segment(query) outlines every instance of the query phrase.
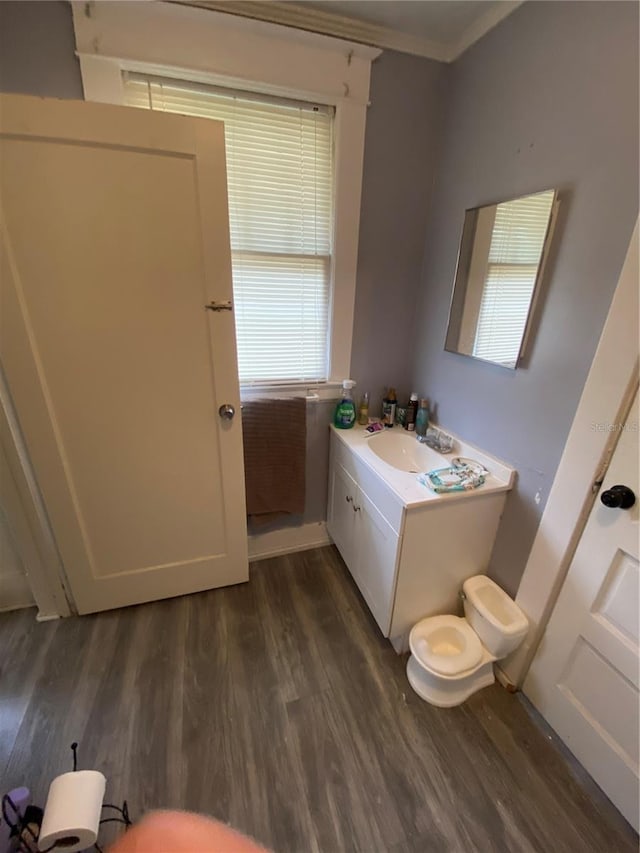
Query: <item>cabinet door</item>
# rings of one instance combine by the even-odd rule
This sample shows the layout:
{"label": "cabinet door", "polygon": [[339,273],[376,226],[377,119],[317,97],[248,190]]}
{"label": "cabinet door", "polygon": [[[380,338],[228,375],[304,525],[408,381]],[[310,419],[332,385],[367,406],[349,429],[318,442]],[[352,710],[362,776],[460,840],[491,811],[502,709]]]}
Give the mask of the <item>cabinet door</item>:
{"label": "cabinet door", "polygon": [[384,636],[389,636],[395,589],[395,579],[399,537],[365,494],[359,490],[356,506],[358,552],[357,583]]}
{"label": "cabinet door", "polygon": [[355,517],[357,513],[353,510],[359,489],[352,477],[337,462],[333,462],[330,472],[328,517],[327,523],[329,532],[356,581],[355,568],[357,549],[355,541],[356,534]]}

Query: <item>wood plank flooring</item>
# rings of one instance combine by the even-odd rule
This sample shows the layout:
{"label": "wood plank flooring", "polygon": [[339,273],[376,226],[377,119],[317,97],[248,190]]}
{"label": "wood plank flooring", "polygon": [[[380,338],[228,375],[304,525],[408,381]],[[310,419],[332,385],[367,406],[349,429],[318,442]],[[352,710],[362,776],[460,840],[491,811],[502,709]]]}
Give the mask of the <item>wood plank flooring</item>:
{"label": "wood plank flooring", "polygon": [[158,807],[181,807],[210,814],[251,835],[278,853],[363,851],[370,853],[493,851],[526,852],[637,851],[637,836],[524,700],[496,686],[483,690],[458,709],[440,710],[423,703],[408,687],[404,663],[379,633],[335,549],[325,548],[253,564],[250,584],[100,614],[38,624],[31,609],[0,615],[0,774],[2,790],[27,783],[43,805],[51,778],[71,768],[70,742],[79,741],[79,766],[101,769],[107,777],[107,801],[128,799],[133,816]]}

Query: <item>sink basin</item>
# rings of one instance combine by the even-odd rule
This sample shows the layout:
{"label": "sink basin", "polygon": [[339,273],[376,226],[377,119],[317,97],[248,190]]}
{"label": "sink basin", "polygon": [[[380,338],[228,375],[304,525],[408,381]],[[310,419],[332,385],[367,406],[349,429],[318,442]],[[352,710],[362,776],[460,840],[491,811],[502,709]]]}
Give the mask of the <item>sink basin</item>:
{"label": "sink basin", "polygon": [[411,435],[401,429],[394,429],[377,434],[368,439],[368,446],[381,460],[398,470],[413,473],[419,473],[448,466],[450,464],[447,459],[425,445],[417,441],[415,435]]}

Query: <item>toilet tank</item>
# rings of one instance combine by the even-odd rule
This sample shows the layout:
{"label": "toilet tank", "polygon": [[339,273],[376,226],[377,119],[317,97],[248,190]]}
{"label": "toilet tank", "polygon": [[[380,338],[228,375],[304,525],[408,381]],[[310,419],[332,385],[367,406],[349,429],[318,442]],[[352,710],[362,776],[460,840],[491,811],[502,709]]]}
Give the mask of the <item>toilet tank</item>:
{"label": "toilet tank", "polygon": [[465,617],[488,651],[497,659],[503,658],[518,647],[526,635],[528,628],[527,618],[518,606],[501,588],[485,575],[477,575],[466,580],[463,585]]}

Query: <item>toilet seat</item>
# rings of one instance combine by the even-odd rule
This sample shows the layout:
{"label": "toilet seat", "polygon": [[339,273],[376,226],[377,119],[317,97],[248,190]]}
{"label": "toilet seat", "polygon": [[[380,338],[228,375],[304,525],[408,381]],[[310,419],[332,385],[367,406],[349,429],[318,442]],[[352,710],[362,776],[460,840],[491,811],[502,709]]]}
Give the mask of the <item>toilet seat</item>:
{"label": "toilet seat", "polygon": [[409,642],[412,654],[427,669],[444,676],[455,676],[475,667],[480,663],[483,653],[483,647],[479,638],[465,619],[452,615],[442,615],[424,619],[417,623],[411,631]]}

